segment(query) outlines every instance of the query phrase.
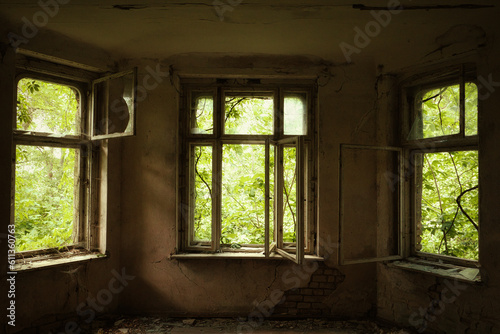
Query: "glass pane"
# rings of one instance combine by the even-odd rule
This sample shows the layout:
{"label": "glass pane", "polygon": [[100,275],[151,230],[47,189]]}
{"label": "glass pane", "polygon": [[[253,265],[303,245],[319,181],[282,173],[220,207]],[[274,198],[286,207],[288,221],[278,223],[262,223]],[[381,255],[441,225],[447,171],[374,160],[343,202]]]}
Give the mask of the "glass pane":
{"label": "glass pane", "polygon": [[72,244],[75,238],[73,232],[78,222],[79,216],[78,212],[79,172],[79,150],[67,148],[24,146],[18,145],[16,149],[15,202],[16,251],[23,251],[57,247]]}
{"label": "glass pane", "polygon": [[133,131],[134,105],[134,72],[109,80],[109,119],[107,123],[108,128],[107,131],[108,134],[117,133],[129,133]]}
{"label": "glass pane", "polygon": [[297,216],[297,208],[296,197],[297,181],[296,158],[296,147],[284,147],[283,150],[283,243],[294,243],[296,240]]}
{"label": "glass pane", "polygon": [[191,110],[190,119],[191,133],[196,134],[213,134],[214,103],[213,94],[212,92],[207,92],[201,93],[197,92],[192,94]]}
{"label": "glass pane", "polygon": [[284,98],[284,135],[307,135],[307,98],[306,94],[294,93],[295,94],[287,93]]}
{"label": "glass pane", "polygon": [[421,212],[417,212],[417,221],[421,221],[417,227],[420,237],[420,250],[427,253],[441,254],[474,260],[478,259],[478,228],[479,223],[478,202],[478,151],[457,151],[451,152],[417,154],[416,161],[421,167],[421,175],[417,175],[417,202]]}
{"label": "glass pane", "polygon": [[422,92],[417,95],[415,102],[415,109],[421,111],[414,122],[411,135],[411,139],[431,138],[456,134],[460,133],[460,100],[459,95],[460,85],[454,85],[452,86],[446,86],[435,89]]}
{"label": "glass pane", "polygon": [[28,78],[24,78],[19,81],[17,88],[17,129],[22,130],[49,133],[61,135],[76,135],[80,134],[80,96],[77,90],[68,86]]}
{"label": "glass pane", "polygon": [[193,225],[193,241],[211,241],[212,231],[212,150],[212,146],[196,146],[192,148],[192,167],[195,180],[191,195],[192,201],[194,202]]}
{"label": "glass pane", "polygon": [[273,96],[262,94],[261,96],[257,95],[227,95],[225,99],[225,116],[224,120],[225,124],[225,134],[237,134],[260,135],[269,135],[273,134],[273,123],[274,109]]}
{"label": "glass pane", "polygon": [[270,196],[269,205],[269,243],[271,244],[276,241],[275,234],[275,226],[276,222],[275,219],[274,200],[275,178],[275,146],[270,144],[269,150],[270,148],[269,175],[269,192]]}
{"label": "glass pane", "polygon": [[238,248],[245,244],[264,244],[265,236],[265,145],[235,145],[223,145],[222,203],[221,216],[222,223],[221,240],[222,244],[229,245],[233,248]]}
{"label": "glass pane", "polygon": [[476,84],[468,81],[465,85],[465,135],[468,136],[477,135],[478,131],[478,111],[477,107],[478,103],[478,90]]}

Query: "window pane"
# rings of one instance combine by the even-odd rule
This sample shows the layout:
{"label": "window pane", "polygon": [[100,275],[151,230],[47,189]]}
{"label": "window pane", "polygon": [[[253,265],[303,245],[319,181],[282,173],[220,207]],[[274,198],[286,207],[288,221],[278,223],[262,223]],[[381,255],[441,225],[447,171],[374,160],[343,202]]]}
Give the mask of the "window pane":
{"label": "window pane", "polygon": [[74,229],[77,225],[79,218],[78,210],[79,174],[79,150],[67,148],[24,146],[18,145],[16,149],[15,202],[16,247],[16,251],[34,250],[46,248],[58,247],[70,244],[75,240]]}
{"label": "window pane", "polygon": [[465,85],[465,135],[468,136],[477,135],[478,131],[478,107],[477,109],[478,101],[478,90],[476,84],[468,81]]}
{"label": "window pane", "polygon": [[191,195],[192,201],[194,202],[193,225],[193,240],[196,242],[204,241],[208,242],[211,241],[212,231],[212,157],[212,146],[196,146],[192,148],[192,162],[194,178],[195,180]]}
{"label": "window pane", "polygon": [[[415,162],[421,166],[421,175],[417,175],[417,201],[420,212],[417,212],[417,223],[420,221],[417,231],[420,236],[420,244],[417,248],[424,252],[447,255],[474,260],[478,260],[478,232],[477,227],[479,223],[478,204],[478,151],[458,151],[452,152],[418,154]],[[459,200],[462,210],[458,204]]]}
{"label": "window pane", "polygon": [[212,92],[207,92],[203,93],[197,92],[192,94],[191,111],[190,117],[191,119],[191,133],[196,134],[213,134],[213,117],[214,101]]}
{"label": "window pane", "polygon": [[223,244],[230,245],[234,248],[238,248],[244,244],[264,244],[265,236],[265,145],[223,145],[222,204],[221,215],[222,225],[221,238]]}
{"label": "window pane", "polygon": [[307,135],[307,99],[306,94],[302,94],[296,93],[293,94],[287,93],[284,98],[284,135]]}
{"label": "window pane", "polygon": [[17,129],[21,130],[50,133],[61,135],[76,135],[80,134],[80,97],[77,90],[67,86],[28,78],[24,78],[19,81],[17,89]]}
{"label": "window pane", "polygon": [[297,216],[297,205],[296,201],[297,195],[296,191],[297,187],[296,153],[296,147],[283,147],[283,173],[284,177],[283,182],[283,243],[294,243],[296,240]]}
{"label": "window pane", "polygon": [[129,133],[133,131],[134,105],[134,99],[135,89],[134,85],[135,81],[134,73],[130,73],[109,80],[109,104],[108,127],[107,132],[108,134],[115,133]]}
{"label": "window pane", "polygon": [[412,128],[411,139],[431,138],[456,134],[460,133],[460,100],[459,95],[460,85],[454,85],[452,86],[446,86],[435,89],[422,92],[417,95],[415,109],[421,112],[416,117]]}
{"label": "window pane", "polygon": [[262,94],[261,96],[257,95],[227,95],[225,99],[225,116],[224,120],[225,124],[225,134],[269,135],[273,133],[273,119],[274,111],[273,96]]}

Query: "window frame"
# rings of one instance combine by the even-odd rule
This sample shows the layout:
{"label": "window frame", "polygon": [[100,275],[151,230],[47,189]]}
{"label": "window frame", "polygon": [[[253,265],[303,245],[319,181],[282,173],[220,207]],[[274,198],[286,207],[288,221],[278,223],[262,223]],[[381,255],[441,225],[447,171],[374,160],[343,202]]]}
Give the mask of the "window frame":
{"label": "window frame", "polygon": [[[282,256],[300,264],[304,255],[315,253],[316,244],[314,179],[316,162],[314,158],[315,138],[315,112],[314,108],[315,88],[313,80],[307,80],[303,83],[299,80],[203,79],[182,78],[182,82],[179,135],[179,213],[177,239],[177,253],[206,253],[210,254],[225,253],[240,254],[244,258],[246,253],[263,253],[266,258],[278,253]],[[265,241],[268,237],[271,242],[257,245],[244,245],[239,249],[229,249],[220,242],[221,224],[220,212],[221,204],[219,195],[212,202],[212,239],[209,245],[194,246],[190,245],[192,231],[190,213],[195,208],[189,197],[191,175],[189,159],[192,146],[213,146],[213,167],[212,190],[218,192],[217,185],[222,183],[222,148],[224,144],[257,144],[265,147],[266,192],[269,191],[269,179],[271,171],[269,169],[269,158],[271,146],[278,147],[280,140],[292,141],[296,138],[297,145],[303,147],[306,168],[304,177],[308,180],[307,199],[303,215],[307,218],[307,236],[305,249],[299,246],[301,250],[296,254],[292,254],[284,245],[277,242],[278,230],[274,227],[274,236],[270,235],[270,225],[265,223]],[[224,134],[224,110],[225,96],[232,94],[267,94],[272,94],[274,103],[273,116],[273,133],[268,135]],[[307,95],[307,136],[284,135],[283,104],[285,94],[293,94],[302,93]],[[191,133],[191,117],[192,97],[199,93],[203,96],[204,92],[213,94],[213,105],[214,120],[212,133]],[[270,218],[269,196],[265,196],[265,212],[266,220]],[[278,190],[277,179],[277,172],[275,171],[274,188]],[[276,200],[274,213],[276,217]]]}
{"label": "window frame", "polygon": [[[11,198],[12,210],[10,220],[11,224],[15,224],[15,211],[16,151],[17,145],[23,145],[49,147],[72,148],[79,150],[79,175],[78,204],[79,220],[77,224],[77,230],[73,232],[74,243],[54,248],[46,248],[16,252],[16,263],[22,265],[27,258],[36,261],[42,261],[60,258],[62,253],[72,252],[69,258],[85,254],[104,254],[101,229],[105,227],[103,213],[107,212],[106,204],[101,197],[103,177],[106,172],[103,150],[107,150],[107,140],[135,135],[135,116],[137,112],[135,99],[137,68],[127,71],[113,74],[102,77],[103,71],[62,59],[32,53],[21,49],[16,60],[16,73],[14,83],[14,102],[17,102],[17,93],[20,80],[26,78],[68,86],[79,91],[79,133],[72,135],[58,135],[17,129],[17,103],[14,103],[12,126],[13,139],[11,189]],[[119,76],[123,73],[133,73],[134,77],[133,87],[134,93],[133,116],[131,118],[133,133],[121,133],[110,136],[93,137],[91,132],[93,125],[93,97],[92,84],[94,80],[103,80]],[[51,261],[35,265],[37,268],[53,264]]]}
{"label": "window frame", "polygon": [[[443,67],[411,75],[400,81],[398,89],[399,93],[399,123],[400,127],[398,145],[390,146],[339,144],[339,247],[338,260],[339,264],[350,264],[389,261],[395,263],[399,260],[417,264],[415,266],[402,264],[396,266],[413,270],[432,272],[438,275],[447,276],[444,272],[439,270],[440,266],[451,268],[477,268],[480,263],[480,253],[478,261],[465,259],[451,256],[416,251],[417,239],[416,198],[416,178],[415,167],[411,161],[411,154],[421,152],[441,152],[477,150],[480,156],[479,141],[479,122],[477,134],[470,136],[465,136],[465,92],[464,88],[466,82],[474,82],[478,87],[475,64],[471,63],[464,63]],[[342,155],[344,149],[379,150],[400,152],[401,156],[397,172],[385,171],[393,175],[393,184],[397,186],[400,193],[398,206],[399,225],[400,254],[384,257],[373,257],[353,260],[345,259],[344,255],[346,244],[343,236],[345,223],[343,217],[344,199],[342,191],[343,176],[342,167]],[[430,89],[455,84],[460,84],[460,130],[458,134],[421,139],[408,139],[415,118],[414,98],[416,94],[424,89]],[[477,110],[479,121],[481,107],[479,97]],[[435,269],[429,269],[432,264],[436,265]],[[480,279],[476,278],[466,281],[476,281]],[[480,209],[480,192],[478,210]]]}
{"label": "window frame", "polygon": [[[480,156],[479,141],[479,122],[476,135],[466,136],[465,131],[465,83],[471,82],[478,86],[475,64],[471,63],[465,63],[442,68],[435,71],[427,72],[407,80],[401,85],[402,101],[402,125],[401,140],[405,153],[406,167],[408,176],[406,182],[409,207],[406,219],[409,225],[410,237],[408,255],[425,260],[438,261],[466,267],[477,267],[480,262],[480,253],[478,260],[473,260],[440,254],[427,253],[417,249],[419,236],[418,229],[418,211],[417,207],[418,185],[418,167],[412,156],[419,153],[432,153],[462,151],[477,151]],[[459,85],[459,132],[455,134],[419,139],[408,139],[412,124],[416,117],[415,102],[415,96],[423,90],[437,88],[452,85]],[[479,120],[481,105],[478,97],[477,110]],[[480,188],[479,190],[478,206],[480,210]],[[478,230],[478,243],[480,243],[480,234]],[[481,169],[478,165],[478,174]]]}

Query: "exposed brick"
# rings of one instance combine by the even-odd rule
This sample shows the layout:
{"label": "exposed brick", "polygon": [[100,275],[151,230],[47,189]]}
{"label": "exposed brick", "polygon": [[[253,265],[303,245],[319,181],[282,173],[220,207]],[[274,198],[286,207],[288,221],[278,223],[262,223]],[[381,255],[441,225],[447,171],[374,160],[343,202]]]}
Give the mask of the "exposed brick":
{"label": "exposed brick", "polygon": [[311,303],[310,303],[300,302],[302,303],[298,303],[297,306],[298,309],[307,309],[311,307]]}
{"label": "exposed brick", "polygon": [[323,275],[314,275],[312,279],[312,281],[317,282],[327,282],[328,279],[327,276]]}
{"label": "exposed brick", "polygon": [[310,302],[315,303],[322,299],[322,297],[314,296],[305,296],[304,298],[304,302]]}
{"label": "exposed brick", "polygon": [[335,282],[336,278],[335,276],[329,276],[328,278],[328,282]]}
{"label": "exposed brick", "polygon": [[314,289],[313,291],[313,295],[319,296],[323,296],[324,294],[324,290],[322,289]]}
{"label": "exposed brick", "polygon": [[310,288],[317,288],[319,287],[319,283],[317,282],[310,282],[308,286]]}
{"label": "exposed brick", "polygon": [[332,275],[336,272],[332,269],[325,269],[324,272],[325,275]]}
{"label": "exposed brick", "polygon": [[291,308],[293,309],[288,309],[287,314],[290,315],[297,315],[298,311],[296,308]]}
{"label": "exposed brick", "polygon": [[327,308],[329,307],[324,304],[319,302],[313,302],[311,305],[312,308],[317,309],[322,309]]}
{"label": "exposed brick", "polygon": [[324,290],[324,295],[327,296],[331,294],[336,290],[332,289],[324,289],[323,292]]}
{"label": "exposed brick", "polygon": [[331,283],[322,283],[324,282],[320,283],[320,288],[335,288],[335,284]]}
{"label": "exposed brick", "polygon": [[286,301],[295,301],[293,302],[301,301],[303,300],[303,296],[301,295],[291,295],[286,297]]}
{"label": "exposed brick", "polygon": [[302,309],[300,313],[302,314],[300,315],[317,316],[322,314],[322,309]]}
{"label": "exposed brick", "polygon": [[281,307],[286,308],[295,308],[297,307],[297,303],[292,301],[288,301],[284,302],[281,306]]}
{"label": "exposed brick", "polygon": [[313,291],[312,289],[304,288],[302,289],[300,289],[301,294],[306,295],[311,295],[313,294],[312,290]]}

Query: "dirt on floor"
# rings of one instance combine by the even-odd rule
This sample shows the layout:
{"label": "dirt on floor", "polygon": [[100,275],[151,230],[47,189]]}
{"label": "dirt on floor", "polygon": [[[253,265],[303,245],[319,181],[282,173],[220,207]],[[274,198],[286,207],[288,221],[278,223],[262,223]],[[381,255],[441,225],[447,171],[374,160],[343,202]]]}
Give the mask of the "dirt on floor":
{"label": "dirt on floor", "polygon": [[219,333],[223,334],[242,333],[280,334],[291,333],[327,333],[350,334],[368,333],[375,334],[408,334],[412,332],[399,328],[387,326],[368,320],[337,321],[325,319],[274,320],[265,320],[257,322],[250,322],[246,319],[212,318],[184,318],[186,319],[159,317],[128,317],[124,316],[98,320],[94,322],[90,334],[132,334],[155,333],[169,333],[174,334],[179,333],[202,333],[206,334]]}

